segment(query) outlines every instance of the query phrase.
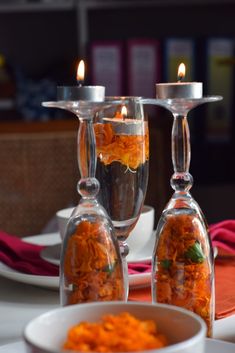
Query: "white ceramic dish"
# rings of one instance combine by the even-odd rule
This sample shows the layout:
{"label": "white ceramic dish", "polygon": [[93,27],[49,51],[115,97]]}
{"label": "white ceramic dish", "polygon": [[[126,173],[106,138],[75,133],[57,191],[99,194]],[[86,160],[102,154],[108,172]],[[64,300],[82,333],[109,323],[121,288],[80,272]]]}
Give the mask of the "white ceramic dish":
{"label": "white ceramic dish", "polygon": [[189,311],[175,306],[160,304],[126,302],[112,302],[105,302],[80,304],[63,307],[45,313],[30,321],[26,326],[24,330],[23,336],[28,348],[29,353],[37,353],[62,352],[61,347],[66,338],[68,329],[77,323],[85,321],[92,322],[99,321],[104,314],[117,314],[123,312],[128,312],[141,320],[153,320],[157,323],[158,331],[167,336],[168,344],[166,347],[157,350],[154,349],[150,352],[169,353],[204,353],[204,349],[206,329],[205,323],[200,317]]}
{"label": "white ceramic dish", "polygon": [[[205,349],[205,353],[234,353],[235,351],[235,345],[234,343],[226,342],[219,340],[210,339],[206,339]],[[26,349],[25,344],[23,341],[20,341],[16,342],[0,346],[0,353],[27,353]]]}
{"label": "white ceramic dish", "polygon": [[1,262],[0,263],[0,275],[6,278],[19,282],[27,284],[34,285],[51,289],[58,289],[59,287],[59,277],[55,276],[44,276],[32,275],[19,272],[9,267]]}
{"label": "white ceramic dish", "polygon": [[[59,289],[59,277],[53,276],[42,276],[26,274],[17,271],[0,262],[0,273],[3,277],[23,283],[51,289]],[[50,234],[45,234],[27,237],[23,240],[31,243],[41,245],[48,245],[48,249],[52,246],[53,249],[56,249],[56,244],[61,241],[59,233],[48,233]],[[129,285],[131,288],[140,287],[145,287],[150,285],[151,277],[151,273],[145,273],[141,274],[137,274],[129,275]],[[147,255],[147,259],[145,256],[145,260],[151,260],[151,255],[149,249],[145,251],[145,255]],[[140,260],[140,255],[136,258],[136,262],[142,262],[143,258]]]}
{"label": "white ceramic dish", "polygon": [[57,243],[59,244],[50,245],[46,247],[41,251],[40,255],[42,259],[56,265],[59,265],[60,261],[61,243]]}
{"label": "white ceramic dish", "polygon": [[[155,240],[155,234],[154,232],[146,245],[145,245],[141,251],[134,253],[130,251],[130,252],[127,257],[127,262],[130,263],[147,262],[151,261],[152,254],[154,246]],[[42,258],[47,261],[54,264],[59,265],[60,259],[61,243],[60,243],[49,246],[48,246],[42,250],[41,255]]]}
{"label": "white ceramic dish", "polygon": [[[1,262],[0,263],[0,275],[6,278],[17,281],[23,283],[51,289],[58,289],[59,287],[59,277],[55,276],[42,276],[26,274],[17,271],[7,266]],[[151,278],[151,274],[149,273],[142,273],[140,274],[135,274],[129,275],[129,286],[132,288],[141,287],[145,287],[150,285]]]}
{"label": "white ceramic dish", "polygon": [[[142,211],[138,220],[135,226],[130,233],[127,239],[127,243],[130,249],[130,252],[135,254],[141,251],[149,241],[152,235],[154,227],[154,219],[155,211],[153,207],[148,205],[144,205]],[[57,211],[56,215],[57,221],[58,226],[61,239],[63,239],[66,231],[67,224],[71,215],[73,212],[74,208],[70,207]]]}
{"label": "white ceramic dish", "polygon": [[[17,271],[0,262],[0,275],[6,278],[23,283],[57,290],[59,287],[59,277],[53,276],[42,276],[26,274]],[[30,243],[44,245],[48,245],[48,249],[52,246],[55,250],[58,243],[60,241],[60,237],[59,233],[48,233],[50,234],[45,234],[28,237],[23,240]],[[152,236],[149,242],[146,246],[142,251],[142,252],[131,257],[131,254],[128,255],[128,263],[142,262],[146,262],[151,260],[151,259],[155,238],[156,237]],[[129,284],[130,288],[146,287],[150,286],[151,278],[151,273],[142,273],[140,274],[135,274],[129,275]],[[217,252],[217,248],[215,248],[215,256]]]}
{"label": "white ceramic dish", "polygon": [[[153,232],[153,233],[147,244],[144,246],[142,250],[136,253],[134,253],[130,252],[127,257],[127,262],[130,263],[143,263],[151,261],[153,251],[155,243],[155,232]],[[53,264],[59,265],[60,259],[59,261],[60,256],[61,244],[59,243],[60,244],[55,244],[47,247],[43,249],[41,253],[41,257],[45,260]],[[218,248],[214,247],[214,256],[216,257],[218,252]]]}

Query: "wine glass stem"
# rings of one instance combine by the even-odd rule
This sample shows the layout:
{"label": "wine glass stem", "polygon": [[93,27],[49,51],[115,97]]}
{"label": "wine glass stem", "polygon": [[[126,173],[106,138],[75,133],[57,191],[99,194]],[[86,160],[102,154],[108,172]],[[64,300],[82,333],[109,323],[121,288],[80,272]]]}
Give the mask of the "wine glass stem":
{"label": "wine glass stem", "polygon": [[188,125],[187,116],[180,115],[178,114],[174,114],[174,120],[172,130],[172,160],[175,173],[179,172],[180,173],[188,172],[190,163],[191,154],[190,143],[190,134]]}
{"label": "wine glass stem", "polygon": [[171,186],[175,191],[183,193],[187,193],[190,189],[192,185],[193,181],[191,174],[189,173],[189,169],[191,156],[190,135],[188,123],[186,113],[185,115],[174,113],[174,119],[172,129],[172,160],[173,164],[174,172],[171,179]]}
{"label": "wine glass stem", "polygon": [[78,134],[78,160],[79,170],[82,178],[95,177],[96,163],[96,143],[94,131],[92,118],[83,119],[79,118],[80,122]]}
{"label": "wine glass stem", "polygon": [[125,294],[125,301],[129,300],[128,299],[129,291],[129,284],[128,269],[128,265],[127,260],[126,258],[129,252],[129,248],[126,241],[124,240],[119,240],[119,244],[122,261],[123,269],[124,284]]}

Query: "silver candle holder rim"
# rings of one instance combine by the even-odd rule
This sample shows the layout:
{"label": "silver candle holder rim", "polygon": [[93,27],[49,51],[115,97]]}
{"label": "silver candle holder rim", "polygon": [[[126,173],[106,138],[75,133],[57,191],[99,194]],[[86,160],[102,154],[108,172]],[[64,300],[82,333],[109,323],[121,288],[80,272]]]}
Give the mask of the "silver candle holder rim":
{"label": "silver candle holder rim", "polygon": [[[65,100],[61,99],[53,101],[46,101],[42,102],[42,106],[51,108],[52,107],[59,108],[57,107],[62,108],[62,106],[66,106],[72,108],[84,107],[103,106],[109,103],[115,104],[118,105],[122,104],[126,104],[131,100],[141,103],[143,98],[138,96],[105,96],[103,101],[97,101],[77,99]],[[100,87],[98,86],[86,86],[89,87]]]}
{"label": "silver candle holder rim", "polygon": [[204,96],[200,98],[163,98],[165,99],[159,98],[142,98],[141,101],[144,104],[152,104],[157,105],[161,103],[165,104],[182,103],[186,101],[188,102],[197,103],[203,103],[219,101],[223,99],[223,97],[219,95],[215,95],[211,96]]}
{"label": "silver candle holder rim", "polygon": [[223,97],[219,95],[214,95],[216,96],[206,96],[199,98],[163,98],[165,99],[157,98],[145,98],[141,100],[143,105],[147,105],[147,104],[160,106],[165,108],[171,112],[172,113],[186,114],[192,109],[202,104],[206,103],[210,103],[219,101],[223,99]]}

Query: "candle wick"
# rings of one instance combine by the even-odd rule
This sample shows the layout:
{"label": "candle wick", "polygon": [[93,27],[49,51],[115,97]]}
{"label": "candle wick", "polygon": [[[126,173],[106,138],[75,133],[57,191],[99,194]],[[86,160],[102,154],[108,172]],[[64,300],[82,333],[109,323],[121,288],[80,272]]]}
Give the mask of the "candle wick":
{"label": "candle wick", "polygon": [[78,87],[82,87],[82,85],[83,81],[79,80],[77,80]]}
{"label": "candle wick", "polygon": [[179,83],[183,81],[183,75],[179,75],[177,78],[177,82],[179,82]]}

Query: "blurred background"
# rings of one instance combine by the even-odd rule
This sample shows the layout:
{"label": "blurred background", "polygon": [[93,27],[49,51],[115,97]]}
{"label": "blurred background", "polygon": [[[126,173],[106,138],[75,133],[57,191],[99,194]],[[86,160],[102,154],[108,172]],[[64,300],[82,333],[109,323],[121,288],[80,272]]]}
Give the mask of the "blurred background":
{"label": "blurred background", "polygon": [[[105,84],[107,95],[139,95],[147,97],[155,97],[155,83],[176,81],[178,64],[183,61],[187,65],[186,81],[203,81],[204,95],[222,95],[225,99],[221,102],[196,108],[189,116],[192,154],[190,171],[194,178],[193,195],[201,207],[209,223],[234,217],[235,175],[235,148],[234,98],[235,82],[234,78],[235,0],[141,0],[1,0],[0,5],[0,221],[0,228],[21,236],[40,233],[46,230],[57,210],[78,203],[76,188],[78,177],[76,139],[78,124],[76,117],[64,111],[42,108],[41,101],[56,100],[56,85],[76,85],[76,66],[82,57],[86,62],[86,84]],[[172,173],[171,154],[171,135],[172,117],[166,110],[152,107],[147,109],[150,129],[150,174],[146,203],[155,207],[157,220],[172,193],[169,182]]]}

